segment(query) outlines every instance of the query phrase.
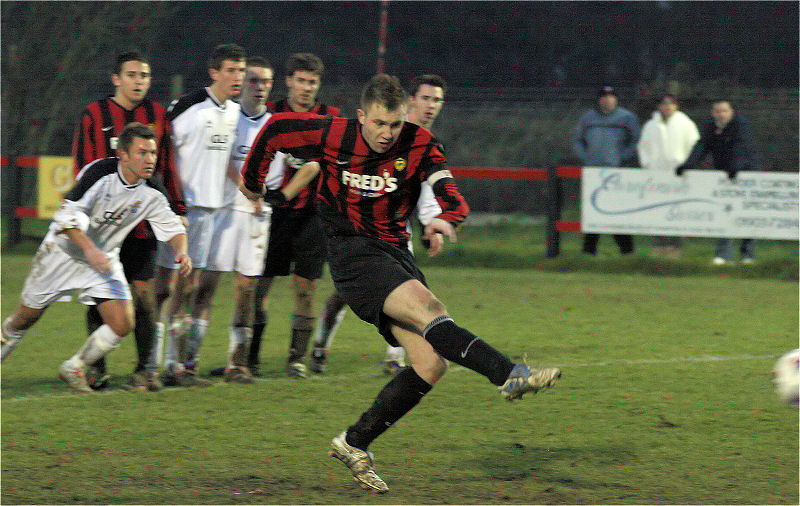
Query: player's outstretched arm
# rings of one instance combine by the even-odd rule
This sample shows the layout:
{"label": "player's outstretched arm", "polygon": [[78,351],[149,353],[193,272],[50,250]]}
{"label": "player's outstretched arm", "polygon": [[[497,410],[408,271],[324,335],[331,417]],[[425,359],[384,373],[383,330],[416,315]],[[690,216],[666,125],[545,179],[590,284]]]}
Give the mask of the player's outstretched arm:
{"label": "player's outstretched arm", "polygon": [[88,262],[94,269],[103,274],[108,274],[111,272],[110,261],[106,253],[99,248],[83,231],[77,228],[68,228],[63,231],[71,241],[81,248]]}
{"label": "player's outstretched arm", "polygon": [[291,200],[293,198],[314,179],[320,170],[320,164],[317,162],[307,162],[301,166],[288,183],[281,189],[287,200]]}
{"label": "player's outstretched arm", "polygon": [[438,218],[433,218],[425,228],[423,238],[432,242],[429,251],[429,256],[434,256],[440,252],[443,246],[443,241],[440,236],[447,237],[452,242],[457,242],[457,237],[455,227],[445,220]]}
{"label": "player's outstretched arm", "polygon": [[186,278],[192,271],[192,262],[187,252],[188,251],[187,238],[183,232],[172,237],[169,242],[176,254],[174,261],[178,266],[178,271]]}
{"label": "player's outstretched arm", "polygon": [[426,239],[427,243],[427,253],[429,257],[435,257],[442,251],[444,242],[442,234],[438,233],[433,233],[430,237]]}
{"label": "player's outstretched arm", "polygon": [[[285,186],[278,190],[266,190],[263,194],[264,201],[272,205],[280,205],[284,204],[293,198],[316,177],[320,170],[320,164],[317,162],[307,162],[301,166],[295,174]],[[254,201],[263,195],[252,191],[242,184],[239,189],[247,198]]]}

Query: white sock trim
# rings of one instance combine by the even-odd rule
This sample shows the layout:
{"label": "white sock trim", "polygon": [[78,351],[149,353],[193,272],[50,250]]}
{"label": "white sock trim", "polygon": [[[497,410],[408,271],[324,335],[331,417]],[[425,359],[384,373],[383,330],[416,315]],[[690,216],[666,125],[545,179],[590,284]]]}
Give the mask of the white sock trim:
{"label": "white sock trim", "polygon": [[2,348],[0,352],[0,361],[5,359],[7,355],[11,353],[21,341],[27,330],[13,330],[9,329],[9,324],[12,317],[9,317],[2,322],[2,329],[3,341]]}
{"label": "white sock trim", "polygon": [[70,368],[74,370],[83,370],[86,368],[86,364],[76,355],[72,356],[67,362],[67,363]]}
{"label": "white sock trim", "polygon": [[22,339],[26,331],[27,330],[12,330],[10,327],[10,322],[12,319],[10,316],[3,321],[2,326],[2,330],[3,334],[7,335],[7,336],[17,340]]}
{"label": "white sock trim", "polygon": [[196,338],[202,340],[205,336],[208,330],[209,326],[209,321],[204,319],[196,318],[192,318],[191,323],[191,337]]}
{"label": "white sock trim", "polygon": [[102,350],[107,353],[118,347],[123,337],[118,335],[106,324],[102,325],[89,336],[95,338],[95,344]]}
{"label": "white sock trim", "polygon": [[428,332],[437,325],[447,321],[453,321],[452,317],[445,315],[441,315],[433,320],[429,323],[425,327],[422,332],[422,337],[426,337]]}

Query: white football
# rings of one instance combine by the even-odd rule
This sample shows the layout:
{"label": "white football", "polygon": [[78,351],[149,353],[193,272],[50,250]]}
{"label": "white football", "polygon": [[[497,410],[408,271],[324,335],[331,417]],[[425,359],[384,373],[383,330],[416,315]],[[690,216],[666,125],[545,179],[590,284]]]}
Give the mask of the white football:
{"label": "white football", "polygon": [[775,389],[778,395],[784,402],[797,404],[800,398],[800,349],[795,349],[785,354],[777,360],[773,368],[773,381]]}

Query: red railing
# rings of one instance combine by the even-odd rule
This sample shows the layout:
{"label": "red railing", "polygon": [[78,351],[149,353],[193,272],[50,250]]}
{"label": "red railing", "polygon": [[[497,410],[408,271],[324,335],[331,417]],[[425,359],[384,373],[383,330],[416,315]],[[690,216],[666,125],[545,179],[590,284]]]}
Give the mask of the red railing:
{"label": "red railing", "polygon": [[[38,168],[38,157],[34,156],[21,156],[14,159],[14,164],[17,168],[28,169],[34,169]],[[29,218],[38,218],[38,208],[26,207],[15,205],[14,210],[14,217],[18,219]],[[10,166],[11,159],[6,156],[0,156],[0,165],[5,169]],[[16,177],[16,173],[12,176]],[[18,194],[17,197],[21,197]]]}
{"label": "red railing", "polygon": [[[561,205],[560,191],[561,187],[559,178],[581,178],[582,167],[561,166],[551,170],[539,168],[474,167],[461,166],[448,168],[455,178],[469,180],[500,180],[523,181],[545,181],[548,185],[547,195],[550,202],[548,206],[547,256],[558,256],[558,233],[563,232],[581,232],[581,222],[560,221]],[[19,221],[28,218],[37,218],[39,214],[37,208],[18,205],[20,196],[17,194],[9,231],[9,240],[12,244],[19,240]],[[14,166],[18,169],[34,169],[38,167],[38,156],[22,156],[14,159]],[[5,169],[11,165],[9,157],[0,156],[0,162]],[[15,170],[14,176],[19,184],[21,171]]]}
{"label": "red railing", "polygon": [[528,168],[509,168],[487,167],[450,167],[449,169],[456,178],[465,179],[488,179],[511,180],[532,180],[545,181],[548,177],[548,172],[546,169]]}

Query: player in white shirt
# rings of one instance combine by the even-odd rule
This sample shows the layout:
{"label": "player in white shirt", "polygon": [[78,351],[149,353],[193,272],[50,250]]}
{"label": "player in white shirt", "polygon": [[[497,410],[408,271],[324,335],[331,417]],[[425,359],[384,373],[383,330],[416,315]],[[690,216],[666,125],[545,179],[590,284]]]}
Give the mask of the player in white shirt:
{"label": "player in white shirt", "polygon": [[6,358],[27,331],[53,302],[70,299],[72,291],[79,290],[79,300],[85,304],[97,304],[104,324],[94,331],[76,354],[61,365],[58,376],[72,388],[81,392],[92,392],[85,377],[86,364],[92,364],[118,346],[121,340],[133,328],[133,311],[132,298],[119,257],[119,248],[127,235],[141,220],[147,220],[158,240],[169,242],[176,253],[173,259],[182,275],[189,276],[193,264],[187,252],[187,238],[180,218],[171,210],[164,190],[147,180],[154,174],[157,149],[154,132],[140,123],[130,123],[119,135],[118,157],[98,160],[84,167],[74,188],[66,194],[35,257],[15,312],[2,323],[2,359]]}
{"label": "player in white shirt", "polygon": [[[430,129],[442,108],[446,84],[440,76],[426,73],[411,80],[406,121]],[[313,372],[320,373],[324,371],[327,359],[327,351],[346,312],[345,302],[337,293],[333,293],[326,301],[317,323],[310,368]],[[427,182],[423,181],[416,209],[417,218],[425,227],[432,219],[441,214],[442,210],[436,200],[431,187]],[[402,346],[395,347],[387,345],[383,371],[389,375],[396,375],[405,365],[405,352]],[[441,235],[435,234],[426,245],[430,257],[436,256],[442,250],[443,242]],[[411,221],[407,224],[409,235],[411,232]],[[413,253],[412,242],[409,240],[408,247]]]}
{"label": "player in white shirt", "polygon": [[[157,262],[159,266],[156,293],[159,310],[167,296],[173,295],[168,309],[167,350],[165,365],[165,384],[173,386],[208,386],[212,383],[196,376],[198,353],[207,330],[210,298],[206,289],[213,281],[206,278],[206,269],[214,237],[214,223],[217,211],[225,205],[225,187],[230,157],[240,113],[240,105],[230,99],[239,96],[245,69],[245,52],[236,44],[223,44],[216,47],[209,60],[209,74],[213,82],[209,87],[185,95],[173,102],[167,112],[173,128],[172,138],[176,163],[183,187],[187,210],[189,250],[195,269],[192,278],[177,278],[174,290],[169,290],[172,253],[167,245],[160,244]],[[158,325],[158,332],[163,336],[163,325]]]}
{"label": "player in white shirt", "polygon": [[[266,253],[272,208],[260,201],[254,204],[239,191],[242,167],[253,142],[272,114],[265,105],[273,83],[273,68],[265,58],[251,57],[247,59],[246,73],[240,96],[241,111],[225,184],[225,205],[216,213],[214,237],[205,274],[209,282],[206,291],[209,303],[218,282],[220,273],[235,271],[235,307],[229,334],[228,364],[226,368],[212,370],[211,375],[224,375],[225,382],[254,383],[252,375],[248,367],[248,356],[254,310],[254,292],[257,281],[262,272]],[[271,164],[281,170],[285,159],[280,155]]]}

